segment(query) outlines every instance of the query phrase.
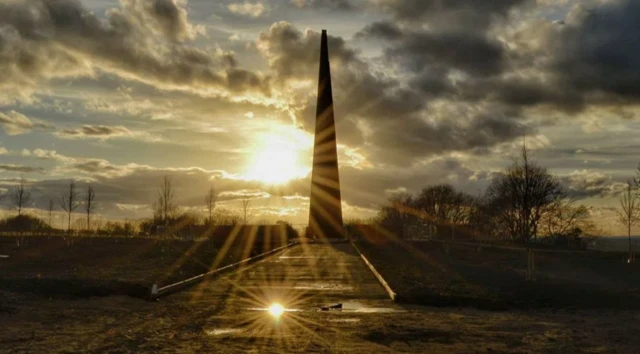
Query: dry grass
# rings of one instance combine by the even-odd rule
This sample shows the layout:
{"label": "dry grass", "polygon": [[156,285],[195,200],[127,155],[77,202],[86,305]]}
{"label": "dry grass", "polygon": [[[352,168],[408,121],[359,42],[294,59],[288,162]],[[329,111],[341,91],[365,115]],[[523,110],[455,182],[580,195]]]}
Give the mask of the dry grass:
{"label": "dry grass", "polygon": [[533,282],[526,281],[526,252],[484,248],[479,254],[475,248],[451,246],[449,254],[444,253],[443,245],[438,243],[370,242],[362,240],[357,245],[398,294],[399,301],[433,306],[467,306],[483,309],[536,308],[599,308],[640,309],[640,267],[636,265],[626,265],[621,257],[587,253],[583,255],[550,254],[538,253],[537,258],[537,281]]}
{"label": "dry grass", "polygon": [[163,241],[139,238],[92,238],[77,239],[71,247],[60,237],[42,237],[28,239],[27,247],[16,247],[13,238],[0,238],[0,254],[10,255],[5,259],[0,259],[0,289],[26,293],[45,294],[50,297],[74,298],[93,296],[122,295],[144,298],[148,296],[151,285],[155,283],[162,285],[181,280],[223,266],[234,263],[283,244],[286,240],[266,244],[257,240],[247,248],[240,237],[225,248],[224,242],[194,241],[183,241],[179,240]]}

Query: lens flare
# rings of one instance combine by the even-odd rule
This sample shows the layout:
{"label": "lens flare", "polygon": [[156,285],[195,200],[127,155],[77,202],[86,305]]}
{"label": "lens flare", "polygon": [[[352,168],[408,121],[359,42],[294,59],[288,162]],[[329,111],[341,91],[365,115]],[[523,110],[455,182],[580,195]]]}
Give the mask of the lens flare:
{"label": "lens flare", "polygon": [[274,303],[269,307],[268,311],[274,318],[278,318],[284,313],[285,309],[282,305],[278,303]]}

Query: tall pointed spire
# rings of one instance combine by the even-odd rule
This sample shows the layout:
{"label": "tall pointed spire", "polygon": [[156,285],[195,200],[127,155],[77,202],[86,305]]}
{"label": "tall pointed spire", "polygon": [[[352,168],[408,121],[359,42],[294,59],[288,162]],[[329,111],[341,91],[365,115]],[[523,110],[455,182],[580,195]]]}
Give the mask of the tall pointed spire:
{"label": "tall pointed spire", "polygon": [[313,235],[320,238],[344,238],[344,232],[341,203],[341,196],[337,152],[336,134],[328,47],[327,31],[322,30],[320,60],[316,118],[314,150],[310,202],[309,225]]}

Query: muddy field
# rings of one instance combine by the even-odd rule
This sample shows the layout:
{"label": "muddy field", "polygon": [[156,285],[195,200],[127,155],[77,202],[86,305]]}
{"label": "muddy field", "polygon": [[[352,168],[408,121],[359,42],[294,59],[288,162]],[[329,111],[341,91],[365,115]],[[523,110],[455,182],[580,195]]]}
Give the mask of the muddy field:
{"label": "muddy field", "polygon": [[72,243],[61,237],[26,237],[24,245],[18,248],[15,237],[0,237],[0,289],[17,293],[32,293],[57,298],[73,298],[94,296],[123,295],[144,298],[148,296],[152,284],[164,285],[228,265],[286,244],[289,239],[297,235],[279,230],[254,229],[248,227],[219,231],[227,234],[197,241],[163,240],[147,238],[74,238]]}
{"label": "muddy field", "polygon": [[398,301],[433,306],[467,306],[484,309],[537,308],[597,308],[640,309],[640,266],[626,264],[624,255],[593,252],[573,254],[536,252],[536,282],[526,281],[527,263],[527,253],[523,251],[492,249],[450,245],[448,255],[442,243],[430,242],[407,243],[382,239],[364,238],[357,242],[359,247],[398,294]]}
{"label": "muddy field", "polygon": [[219,317],[224,306],[216,299],[209,302],[185,303],[174,297],[164,299],[156,304],[128,297],[114,296],[68,301],[27,296],[10,301],[11,312],[0,312],[0,352],[9,353],[285,353],[515,353],[636,353],[640,343],[637,325],[640,315],[636,312],[601,310],[589,310],[573,312],[526,311],[493,312],[461,308],[409,308],[403,313],[356,314],[309,312],[300,315],[306,320],[304,327],[293,325],[285,318],[282,325],[294,326],[295,331],[285,334],[279,332],[279,327],[266,321],[262,327],[237,333],[225,331],[226,327],[215,327],[233,319]]}
{"label": "muddy field", "polygon": [[[640,315],[638,311],[586,310],[484,311],[468,308],[440,308],[395,304],[385,297],[384,289],[376,287],[374,276],[367,273],[357,254],[345,247],[334,251],[322,245],[297,246],[241,269],[153,302],[122,296],[114,296],[68,299],[52,298],[31,294],[0,291],[4,309],[0,311],[0,352],[16,353],[289,353],[637,353],[640,343],[637,325]],[[258,309],[279,298],[291,310],[277,320]],[[338,311],[317,311],[318,305],[345,299],[361,305],[360,309],[345,309]],[[334,284],[329,288],[313,285]]]}

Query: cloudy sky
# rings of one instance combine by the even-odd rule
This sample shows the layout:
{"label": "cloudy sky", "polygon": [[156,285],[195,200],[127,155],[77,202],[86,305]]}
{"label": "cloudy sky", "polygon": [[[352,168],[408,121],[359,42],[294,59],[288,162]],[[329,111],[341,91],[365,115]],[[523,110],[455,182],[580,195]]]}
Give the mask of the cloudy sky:
{"label": "cloudy sky", "polygon": [[640,92],[640,2],[629,0],[207,0],[0,0],[0,189],[7,191],[22,174],[33,185],[34,213],[57,197],[70,179],[95,186],[102,216],[115,219],[147,217],[162,176],[171,175],[178,190],[178,202],[186,208],[203,209],[203,197],[211,184],[221,193],[219,206],[238,211],[240,195],[252,194],[252,220],[286,220],[299,225],[307,221],[309,183],[320,30],[329,30],[345,218],[372,216],[389,193],[406,190],[412,193],[429,184],[448,183],[473,194],[481,193],[494,173],[510,163],[524,135],[537,161],[558,174],[574,196],[589,205],[603,228],[617,232],[611,213],[623,182],[633,176],[638,159],[640,125],[636,116]]}

